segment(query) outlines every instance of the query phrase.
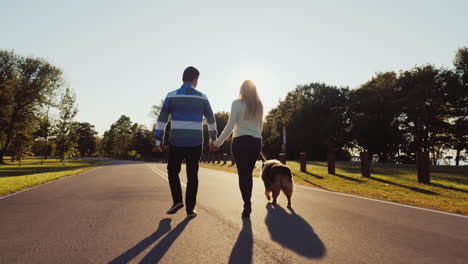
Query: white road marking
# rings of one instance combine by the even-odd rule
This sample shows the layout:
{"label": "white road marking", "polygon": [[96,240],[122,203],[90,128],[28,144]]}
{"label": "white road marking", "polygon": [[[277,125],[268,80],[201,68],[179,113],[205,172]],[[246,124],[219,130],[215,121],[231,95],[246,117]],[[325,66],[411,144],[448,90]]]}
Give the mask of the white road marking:
{"label": "white road marking", "polygon": [[[297,187],[303,188],[315,191],[327,192],[327,193],[339,195],[356,198],[372,201],[398,206],[409,208],[417,209],[425,211],[447,215],[459,217],[463,218],[468,219],[468,216],[463,215],[459,214],[451,213],[437,210],[426,208],[409,205],[403,204],[387,201],[381,200],[365,197],[349,194],[338,192],[326,190],[305,186],[294,184]],[[234,173],[224,172],[223,173],[232,174]],[[213,169],[204,168],[203,169],[211,170]]]}
{"label": "white road marking", "polygon": [[437,210],[426,208],[409,205],[398,203],[371,198],[359,196],[338,192],[320,189],[306,186],[298,185],[295,184],[295,186],[311,190],[325,192],[333,194],[339,195],[356,198],[372,201],[377,202],[393,205],[410,208],[422,210],[437,213],[448,215],[455,216],[468,219],[468,216],[463,215],[459,214],[451,213]]}
{"label": "white road marking", "polygon": [[[162,178],[167,181],[168,181],[168,178],[167,173],[164,172],[155,166],[148,165],[151,169],[154,172]],[[185,183],[181,181],[181,185],[185,187],[186,187],[186,183]]]}

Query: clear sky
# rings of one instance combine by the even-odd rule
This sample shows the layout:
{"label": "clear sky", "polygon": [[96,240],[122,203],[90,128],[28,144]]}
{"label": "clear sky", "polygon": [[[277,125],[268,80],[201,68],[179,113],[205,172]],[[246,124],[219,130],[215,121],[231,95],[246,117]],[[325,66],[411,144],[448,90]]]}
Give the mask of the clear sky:
{"label": "clear sky", "polygon": [[42,57],[62,68],[68,84],[76,91],[79,108],[78,121],[93,123],[101,134],[122,114],[128,115],[133,121],[150,126],[149,112],[151,105],[159,103],[168,92],[180,86],[182,72],[186,66],[193,65],[201,71],[198,89],[208,95],[214,111],[228,111],[232,100],[237,97],[239,87],[244,79],[252,79],[257,85],[267,111],[298,84],[320,81],[339,86],[357,87],[369,79],[375,72],[391,70],[406,70],[415,65],[429,63],[439,66],[451,67],[456,48],[468,45],[468,0],[429,1],[409,0],[317,1],[313,0],[297,1],[254,0],[246,1],[201,0],[197,1],[146,1],[88,0],[72,1],[56,0],[27,1],[19,0],[0,0],[0,49],[14,49],[18,54]]}

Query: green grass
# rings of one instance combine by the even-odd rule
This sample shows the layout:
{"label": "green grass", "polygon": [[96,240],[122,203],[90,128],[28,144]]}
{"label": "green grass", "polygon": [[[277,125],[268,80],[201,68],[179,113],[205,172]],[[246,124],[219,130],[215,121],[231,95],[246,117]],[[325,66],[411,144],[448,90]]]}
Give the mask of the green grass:
{"label": "green grass", "polygon": [[[327,171],[327,166],[325,162],[308,162],[307,172],[300,172],[300,164],[295,161],[288,161],[287,165],[291,167],[294,173],[294,180],[296,184],[345,193],[423,207],[468,215],[468,167],[459,167],[437,166],[431,168],[431,185],[419,184],[417,181],[415,165],[371,165],[371,178],[361,177],[359,165],[339,161],[336,165],[336,175],[330,175]],[[237,173],[236,167],[229,162],[225,165],[201,163],[201,167]],[[257,163],[254,176],[259,178],[261,165]]]}
{"label": "green grass", "polygon": [[0,165],[0,196],[4,195],[41,184],[67,176],[76,174],[96,167],[102,165],[110,163],[106,161],[90,160],[71,160],[67,161],[65,166],[60,162],[54,159],[45,160],[42,166],[40,160],[41,159],[27,159],[23,161],[21,166],[18,166],[18,162],[11,163],[5,159],[7,163]]}

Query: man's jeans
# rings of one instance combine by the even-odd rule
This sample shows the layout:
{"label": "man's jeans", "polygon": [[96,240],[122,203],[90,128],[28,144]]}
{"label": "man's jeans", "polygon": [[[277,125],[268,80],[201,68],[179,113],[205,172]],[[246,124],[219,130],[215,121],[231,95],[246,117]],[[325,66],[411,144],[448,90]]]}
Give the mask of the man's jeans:
{"label": "man's jeans", "polygon": [[187,212],[191,212],[195,208],[198,185],[198,177],[199,163],[203,146],[189,147],[179,147],[171,145],[169,149],[168,165],[167,166],[169,182],[174,204],[182,202],[182,190],[179,175],[181,168],[182,161],[185,159],[186,163],[187,185],[185,203]]}

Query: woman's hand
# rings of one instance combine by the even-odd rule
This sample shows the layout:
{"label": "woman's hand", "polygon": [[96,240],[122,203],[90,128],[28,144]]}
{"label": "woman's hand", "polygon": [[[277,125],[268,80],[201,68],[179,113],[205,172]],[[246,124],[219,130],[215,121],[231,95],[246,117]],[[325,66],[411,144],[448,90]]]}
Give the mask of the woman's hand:
{"label": "woman's hand", "polygon": [[210,151],[215,151],[219,150],[220,147],[219,146],[215,146],[215,145],[212,141],[210,144]]}

